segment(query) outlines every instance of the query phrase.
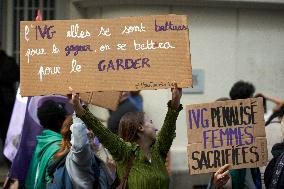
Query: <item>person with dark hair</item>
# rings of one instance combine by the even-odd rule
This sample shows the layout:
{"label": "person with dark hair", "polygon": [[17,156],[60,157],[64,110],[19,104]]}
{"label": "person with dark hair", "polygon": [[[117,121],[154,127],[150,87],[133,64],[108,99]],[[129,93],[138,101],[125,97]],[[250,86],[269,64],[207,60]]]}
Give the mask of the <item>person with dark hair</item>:
{"label": "person with dark hair", "polygon": [[280,106],[278,110],[275,110],[275,111],[268,119],[265,123],[265,126],[268,126],[272,121],[273,120],[276,118],[280,119],[278,121],[280,122],[284,115],[284,104],[281,105],[283,106]]}
{"label": "person with dark hair", "polygon": [[63,123],[67,116],[67,112],[63,104],[56,102],[52,100],[45,100],[42,104],[37,111],[37,115],[41,125],[44,129],[41,135],[37,137],[37,145],[30,165],[26,179],[25,188],[28,189],[42,189],[46,188],[46,182],[49,181],[46,169],[50,161],[53,156],[60,148],[60,144],[62,137],[60,133],[59,133]]}
{"label": "person with dark hair", "polygon": [[272,148],[271,152],[273,157],[267,166],[265,170],[264,176],[264,180],[266,188],[273,189],[280,189],[284,188],[284,151],[283,132],[284,122],[283,118],[284,116],[284,104],[277,109],[279,110],[275,110],[275,111],[266,122],[266,126],[273,127],[275,126],[270,124],[272,124],[272,120],[278,119],[279,123],[282,119],[282,122],[280,123],[281,129],[280,133],[282,134],[282,142],[280,143],[275,144]]}
{"label": "person with dark hair", "polygon": [[[147,119],[146,122],[151,122],[148,117],[145,118],[145,113],[143,112],[129,112],[125,114],[120,121],[119,132],[118,131],[119,136],[125,140],[126,142],[130,142],[132,143],[138,140],[139,139],[138,132],[137,132],[139,128],[138,129],[137,125],[144,125],[144,123],[145,119]],[[155,137],[155,134],[157,130],[158,129],[153,129],[156,131],[154,132],[150,132],[149,138],[150,137],[152,141]]]}
{"label": "person with dark hair", "polygon": [[[42,106],[43,102],[50,100],[63,104],[69,114],[73,114],[73,109],[69,103],[68,104],[68,99],[64,96],[53,95],[51,96],[34,96],[28,98],[26,106],[22,107],[23,105],[19,106],[15,106],[13,112],[13,122],[10,123],[8,135],[6,141],[5,155],[12,161],[12,164],[9,171],[6,184],[7,185],[3,186],[7,188],[12,187],[18,183],[19,188],[24,188],[25,184],[26,177],[29,167],[31,161],[37,144],[37,136],[41,135],[43,128],[40,124],[37,114],[38,108]],[[20,140],[18,144],[14,147],[9,143],[16,134],[20,136]],[[21,103],[22,99],[18,99],[16,103]]]}
{"label": "person with dark hair", "polygon": [[252,98],[255,91],[255,88],[253,84],[251,83],[240,80],[241,81],[236,82],[232,87],[229,93],[230,97],[232,100],[241,99]]}
{"label": "person with dark hair", "polygon": [[71,90],[72,94],[72,99],[70,100],[76,113],[88,128],[92,129],[94,133],[102,144],[109,150],[114,159],[117,163],[117,173],[120,180],[120,186],[128,186],[129,189],[165,189],[169,188],[169,179],[165,165],[166,157],[175,136],[176,124],[176,120],[180,111],[182,110],[182,106],[180,102],[182,91],[175,86],[172,90],[172,99],[168,104],[168,111],[162,128],[157,137],[156,134],[157,130],[153,125],[152,121],[143,113],[138,112],[128,113],[123,116],[119,124],[119,133],[120,137],[114,134],[107,129],[102,124],[87,108],[83,108],[79,100],[79,96]]}
{"label": "person with dark hair", "polygon": [[[264,111],[265,115],[264,116],[266,122],[270,116],[271,116],[273,112],[277,111],[284,103],[284,101],[281,99],[276,97],[268,96],[265,95],[261,93],[259,93],[254,96],[255,98],[260,97],[264,98],[263,99],[263,103]],[[270,110],[269,112],[267,109],[267,101],[269,101],[275,104],[275,106],[272,111]]]}
{"label": "person with dark hair", "polygon": [[14,103],[16,95],[16,88],[15,84],[19,81],[19,68],[14,59],[14,58],[8,56],[4,51],[0,49],[0,118],[1,122],[0,131],[0,140],[1,138],[3,145],[5,142],[6,136],[10,120],[11,115],[13,110]]}
{"label": "person with dark hair", "polygon": [[[246,168],[244,169],[236,169],[230,170],[231,179],[229,179],[228,183],[223,187],[225,188],[240,189],[261,189],[262,187],[261,180],[261,176],[260,169],[258,168]],[[237,81],[232,87],[229,94],[232,100],[241,99],[252,98],[254,94],[255,90],[255,89],[254,85],[248,82],[242,81]]]}
{"label": "person with dark hair", "polygon": [[[266,97],[262,94],[260,93],[256,93],[258,94],[254,95],[254,99],[255,98],[261,97],[263,100],[263,102],[264,114],[268,113],[267,112],[267,101]],[[265,118],[265,115],[264,116]]]}
{"label": "person with dark hair", "polygon": [[57,103],[52,100],[48,100],[44,102],[42,106],[38,108],[37,115],[41,125],[42,125],[44,129],[48,129],[58,133],[60,133],[61,126],[64,121],[66,117],[67,113],[66,109],[63,107],[64,105],[60,103]]}

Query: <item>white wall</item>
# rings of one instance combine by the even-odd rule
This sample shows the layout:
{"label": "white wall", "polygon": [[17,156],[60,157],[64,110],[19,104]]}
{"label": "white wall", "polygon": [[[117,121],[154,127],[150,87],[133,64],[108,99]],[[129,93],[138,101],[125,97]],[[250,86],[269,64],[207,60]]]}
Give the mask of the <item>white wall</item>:
{"label": "white wall", "polygon": [[[223,96],[228,96],[230,88],[234,82],[241,79],[252,82],[255,86],[257,92],[284,98],[284,86],[283,88],[284,77],[284,11],[279,10],[243,9],[199,8],[173,7],[173,13],[190,15],[189,16],[191,30],[190,35],[191,42],[192,64],[193,68],[200,68],[205,70],[205,90],[203,95],[183,95],[183,104],[211,101]],[[182,155],[174,157],[173,168],[180,169],[184,168],[180,162],[186,163],[185,150],[186,141],[185,122],[185,113],[183,112],[178,120],[177,137],[172,148],[176,148]]]}
{"label": "white wall", "polygon": [[[181,7],[176,6],[172,7],[166,6],[122,6],[124,7],[112,6],[114,7],[91,8],[87,8],[87,18],[108,18],[128,16],[166,14],[170,13],[179,14],[185,14],[189,16],[192,63],[193,68],[203,69],[205,73],[205,83],[204,94],[198,95],[194,95],[184,94],[182,100],[183,105],[194,103],[213,101],[220,97],[228,96],[229,91],[233,83],[241,79],[254,83],[257,91],[268,95],[272,95],[284,98],[284,34],[284,10],[278,10],[248,9],[224,8],[192,7],[183,6]],[[161,126],[166,112],[166,103],[171,97],[169,90],[160,90],[156,91],[143,91],[145,111],[150,115],[157,126]],[[177,122],[177,135],[172,148],[172,165],[173,170],[187,170],[186,149],[187,140],[186,133],[185,112],[182,111]]]}

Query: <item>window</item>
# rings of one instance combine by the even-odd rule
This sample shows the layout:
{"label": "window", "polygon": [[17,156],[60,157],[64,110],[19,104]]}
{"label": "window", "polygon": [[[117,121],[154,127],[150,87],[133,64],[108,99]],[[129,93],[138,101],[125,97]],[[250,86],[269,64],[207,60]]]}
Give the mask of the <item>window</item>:
{"label": "window", "polygon": [[6,22],[4,18],[5,16],[4,5],[5,7],[5,1],[0,0],[0,49],[4,49],[5,42],[4,39],[5,39],[4,32],[4,27]]}
{"label": "window", "polygon": [[13,54],[18,64],[19,62],[19,52],[20,38],[19,31],[20,25],[20,21],[30,21],[35,20],[37,13],[38,8],[40,8],[43,20],[51,20],[55,19],[55,10],[56,12],[55,0],[42,0],[42,4],[40,4],[40,0],[13,0],[13,27],[14,25],[13,32],[13,40],[12,38],[13,44]]}

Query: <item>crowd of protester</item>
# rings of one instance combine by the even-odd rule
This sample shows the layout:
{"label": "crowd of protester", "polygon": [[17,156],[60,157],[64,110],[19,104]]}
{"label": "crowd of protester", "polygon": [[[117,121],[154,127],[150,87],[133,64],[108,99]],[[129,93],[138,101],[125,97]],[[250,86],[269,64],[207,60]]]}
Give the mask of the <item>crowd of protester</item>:
{"label": "crowd of protester", "polygon": [[[180,103],[183,90],[176,85],[171,89],[172,97],[167,104],[167,112],[160,131],[154,126],[152,120],[143,111],[143,99],[140,91],[130,92],[123,92],[116,111],[111,111],[105,127],[99,118],[93,115],[87,106],[82,104],[78,94],[70,88],[70,96],[53,96],[29,97],[21,106],[15,102],[13,114],[12,113],[11,103],[14,104],[14,98],[6,99],[4,93],[11,92],[15,97],[15,91],[8,89],[8,85],[12,85],[19,78],[15,76],[8,81],[1,79],[0,103],[2,108],[9,105],[9,111],[5,112],[6,117],[4,127],[1,127],[1,140],[5,142],[9,121],[6,124],[6,120],[20,120],[10,125],[9,131],[20,127],[20,136],[15,136],[17,140],[15,148],[8,153],[7,158],[11,163],[7,179],[4,184],[4,188],[49,189],[67,188],[72,189],[91,189],[95,188],[100,189],[124,188],[135,189],[165,189],[170,187],[170,174],[167,167],[168,154],[176,134],[176,120],[183,107]],[[267,96],[260,93],[256,94],[254,84],[247,82],[239,81],[234,84],[229,92],[229,97],[220,98],[216,101],[243,99],[255,97],[263,98],[265,113],[265,123],[268,142],[269,156],[269,162],[264,172],[259,168],[232,169],[228,164],[222,167],[212,175],[207,188],[257,189],[263,188],[262,175],[264,175],[264,184],[267,189],[279,189],[284,188],[284,156],[283,129],[284,101],[280,99]],[[97,152],[100,146],[103,146],[105,153],[111,155],[112,162],[108,157],[106,161],[101,159]],[[273,111],[267,111],[266,101],[272,101],[275,105]],[[15,142],[7,139],[6,144]],[[0,72],[0,78],[5,77]],[[19,116],[19,109],[23,110]]]}

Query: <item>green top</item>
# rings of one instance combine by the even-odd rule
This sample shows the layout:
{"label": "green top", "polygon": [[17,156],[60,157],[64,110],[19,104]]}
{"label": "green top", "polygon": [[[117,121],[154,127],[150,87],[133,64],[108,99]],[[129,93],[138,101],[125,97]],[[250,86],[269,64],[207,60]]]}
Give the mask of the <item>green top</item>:
{"label": "green top", "polygon": [[134,143],[132,144],[123,140],[109,130],[93,115],[92,115],[88,109],[86,109],[85,114],[80,117],[88,127],[92,129],[95,135],[99,140],[110,152],[114,159],[117,163],[117,172],[120,179],[121,180],[124,174],[130,153],[134,151],[135,158],[129,174],[128,181],[128,185],[129,189],[165,189],[169,188],[169,180],[165,164],[166,157],[169,150],[172,144],[173,139],[175,138],[176,122],[179,113],[182,109],[182,105],[176,110],[172,109],[169,101],[168,106],[168,111],[162,128],[157,137],[156,141],[153,145],[151,151],[151,162],[149,162],[138,145]]}
{"label": "green top", "polygon": [[37,136],[37,145],[35,149],[33,157],[28,171],[25,184],[25,188],[28,189],[45,189],[46,187],[46,183],[49,179],[49,177],[47,171],[47,167],[49,162],[53,156],[60,148],[60,143],[62,139],[61,133],[57,133],[53,131],[47,129],[45,130],[44,130],[40,136]]}

